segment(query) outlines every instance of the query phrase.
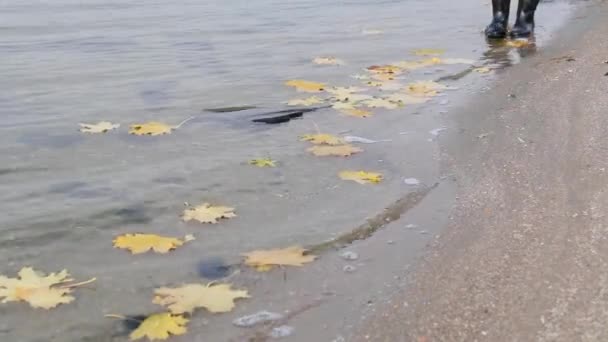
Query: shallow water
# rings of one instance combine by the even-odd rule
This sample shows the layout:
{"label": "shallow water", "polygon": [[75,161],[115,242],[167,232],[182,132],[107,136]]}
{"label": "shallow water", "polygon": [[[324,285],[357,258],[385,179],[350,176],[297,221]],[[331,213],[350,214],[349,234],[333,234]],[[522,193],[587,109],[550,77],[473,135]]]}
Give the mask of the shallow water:
{"label": "shallow water", "polygon": [[[251,249],[318,243],[356,226],[411,189],[402,179],[414,176],[429,185],[437,180],[435,137],[428,132],[439,127],[451,108],[483,88],[491,77],[469,73],[447,80],[447,84],[459,88],[428,104],[391,111],[378,110],[372,119],[345,118],[328,109],[305,114],[303,119],[276,126],[254,125],[245,116],[284,108],[284,101],[301,95],[282,85],[287,79],[302,78],[342,86],[359,84],[350,76],[370,65],[415,58],[409,52],[417,48],[445,48],[447,57],[471,59],[502,67],[518,63],[522,50],[489,47],[480,33],[489,18],[490,6],[477,0],[341,1],[296,0],[292,1],[175,1],[171,2],[129,1],[22,0],[14,3],[0,2],[0,123],[0,247],[0,255],[6,262],[0,273],[12,273],[27,264],[48,271],[67,268],[80,278],[98,276],[97,298],[84,300],[81,309],[63,310],[65,328],[55,321],[30,319],[37,330],[57,323],[59,332],[74,336],[87,335],[78,324],[93,321],[100,310],[137,314],[150,309],[147,298],[121,298],[167,283],[167,278],[198,278],[197,265],[211,257],[237,263],[240,254]],[[113,236],[129,232],[149,232],[180,236],[194,232],[199,239],[170,256],[132,257],[111,247]],[[297,136],[315,131],[315,126],[328,133],[343,133],[390,142],[361,146],[366,152],[349,159],[322,159],[310,157]],[[207,201],[236,207],[238,218],[208,228],[178,220],[185,202],[196,204]],[[537,44],[540,49],[573,7],[567,0],[542,3],[538,19]],[[197,118],[170,135],[159,137],[135,137],[125,133],[129,124],[152,120],[176,124],[193,115]],[[386,181],[372,188],[341,182],[335,174],[346,168],[381,170]],[[122,129],[103,135],[84,135],[78,132],[78,123],[102,120],[120,123]],[[439,66],[407,75],[405,82],[456,75],[467,66]],[[45,336],[14,327],[22,311],[10,316],[0,333],[26,341]],[[247,160],[268,155],[280,162],[277,169],[258,169],[247,165]],[[340,67],[314,66],[312,57],[332,55],[348,62]],[[208,113],[204,108],[251,105],[263,108],[234,113]],[[365,35],[364,30],[383,30],[383,34]]]}

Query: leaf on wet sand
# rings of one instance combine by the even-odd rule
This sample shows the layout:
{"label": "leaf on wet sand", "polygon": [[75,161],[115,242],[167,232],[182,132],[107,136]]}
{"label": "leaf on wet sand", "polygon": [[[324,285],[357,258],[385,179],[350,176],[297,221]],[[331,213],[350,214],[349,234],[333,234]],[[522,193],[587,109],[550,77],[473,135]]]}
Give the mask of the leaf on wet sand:
{"label": "leaf on wet sand", "polygon": [[160,313],[148,316],[130,335],[130,339],[133,341],[146,337],[150,340],[166,340],[172,335],[184,335],[187,331],[186,325],[189,321],[189,320],[180,315],[173,315],[168,312]]}
{"label": "leaf on wet sand", "polygon": [[234,300],[242,298],[249,298],[247,290],[233,290],[231,284],[218,284],[210,283],[208,284],[188,284],[174,288],[163,287],[155,290],[155,296],[152,303],[166,306],[170,312],[174,314],[193,313],[196,308],[204,308],[213,313],[222,313],[231,311],[235,307]]}
{"label": "leaf on wet sand", "polygon": [[436,56],[443,55],[446,51],[442,49],[434,49],[424,48],[422,49],[418,49],[412,50],[412,54],[419,56]]}
{"label": "leaf on wet sand", "polygon": [[382,98],[374,98],[372,99],[361,102],[363,103],[361,104],[369,108],[377,108],[394,109],[399,108],[399,104]]}
{"label": "leaf on wet sand", "polygon": [[70,294],[73,288],[95,281],[95,278],[85,282],[74,284],[68,284],[73,281],[66,269],[58,273],[52,273],[48,275],[38,272],[30,267],[24,267],[18,273],[18,278],[9,278],[0,274],[0,299],[5,303],[15,301],[24,301],[30,304],[31,307],[37,308],[50,309],[62,304],[71,303],[75,299]]}
{"label": "leaf on wet sand", "polygon": [[310,142],[317,145],[341,145],[345,142],[339,137],[329,134],[325,134],[319,133],[317,134],[309,134],[301,136],[299,140]]}
{"label": "leaf on wet sand", "polygon": [[237,216],[234,212],[235,209],[231,207],[217,206],[213,206],[208,203],[203,203],[203,204],[193,207],[188,208],[184,211],[182,216],[183,220],[187,222],[193,220],[203,223],[209,223],[213,224],[217,223],[219,219],[227,219],[232,218]]}
{"label": "leaf on wet sand", "polygon": [[369,67],[366,69],[370,72],[377,74],[397,75],[401,73],[402,73],[403,69],[396,65],[373,65]]}
{"label": "leaf on wet sand", "polygon": [[105,133],[112,130],[116,129],[120,127],[120,124],[115,124],[111,122],[107,121],[100,121],[99,123],[93,124],[83,123],[79,123],[80,127],[79,131],[85,133]]}
{"label": "leaf on wet sand", "polygon": [[276,161],[269,158],[260,158],[256,159],[253,159],[249,161],[249,164],[255,166],[262,168],[267,167],[276,167]]}
{"label": "leaf on wet sand", "polygon": [[267,271],[275,266],[295,266],[300,267],[315,260],[317,256],[306,254],[306,250],[298,246],[292,246],[282,249],[262,250],[258,250],[242,254],[246,259],[245,264],[253,267],[260,271]]}
{"label": "leaf on wet sand", "polygon": [[349,144],[339,145],[333,146],[321,145],[313,146],[307,150],[316,156],[331,156],[348,157],[352,155],[364,151],[361,149],[353,146]]}
{"label": "leaf on wet sand", "polygon": [[177,127],[172,126],[159,122],[152,121],[140,124],[135,124],[130,126],[129,134],[138,135],[146,135],[155,136],[160,135],[169,134]]}
{"label": "leaf on wet sand", "polygon": [[383,178],[382,174],[373,172],[361,171],[343,171],[339,173],[339,177],[344,180],[349,180],[354,181],[360,184],[376,184],[381,182]]}
{"label": "leaf on wet sand", "polygon": [[193,240],[193,236],[187,236],[182,240],[177,238],[160,236],[155,234],[146,234],[137,233],[133,234],[124,234],[117,237],[113,240],[114,248],[126,249],[132,252],[132,254],[140,254],[151,250],[157,253],[164,254],[181,246],[187,241]]}
{"label": "leaf on wet sand", "polygon": [[310,96],[312,97],[305,98],[293,99],[288,101],[287,104],[289,106],[311,106],[317,104],[323,103],[323,99],[320,98],[316,96]]}
{"label": "leaf on wet sand", "polygon": [[337,100],[340,101],[353,101],[352,98],[356,98],[357,94],[354,93],[360,92],[365,90],[365,89],[358,87],[334,87],[326,89],[326,91],[332,94],[332,98]]}
{"label": "leaf on wet sand", "polygon": [[317,57],[313,59],[313,63],[319,65],[345,65],[344,61],[341,60],[331,56],[327,56],[325,57]]}
{"label": "leaf on wet sand", "polygon": [[288,86],[296,88],[299,91],[317,93],[315,92],[320,92],[324,90],[326,86],[322,83],[315,82],[303,80],[291,80],[284,83]]}
{"label": "leaf on wet sand", "polygon": [[372,116],[372,112],[367,110],[355,108],[346,108],[344,109],[340,109],[340,112],[345,115],[357,117],[364,118],[371,116]]}

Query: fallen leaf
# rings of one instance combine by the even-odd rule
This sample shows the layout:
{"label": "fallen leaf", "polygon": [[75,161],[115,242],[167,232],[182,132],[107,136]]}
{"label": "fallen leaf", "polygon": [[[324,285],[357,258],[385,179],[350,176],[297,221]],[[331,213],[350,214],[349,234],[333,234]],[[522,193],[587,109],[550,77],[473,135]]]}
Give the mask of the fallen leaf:
{"label": "fallen leaf", "polygon": [[317,256],[305,254],[306,250],[298,246],[293,246],[282,249],[262,250],[258,250],[242,254],[246,259],[245,264],[253,267],[260,271],[267,271],[275,266],[302,266],[315,260]]}
{"label": "fallen leaf", "polygon": [[318,65],[341,65],[345,64],[343,61],[334,57],[318,57],[313,59],[313,63],[317,64]]}
{"label": "fallen leaf", "polygon": [[347,108],[345,109],[341,109],[340,112],[346,115],[364,118],[371,116],[372,116],[372,112],[371,111],[355,108]]}
{"label": "fallen leaf", "polygon": [[349,180],[354,181],[360,184],[376,184],[382,181],[383,177],[380,173],[361,171],[343,171],[339,173],[339,177],[344,180]]}
{"label": "fallen leaf", "polygon": [[385,82],[378,88],[382,91],[394,91],[399,90],[405,87],[403,84],[396,82]]}
{"label": "fallen leaf", "polygon": [[445,53],[445,50],[441,49],[416,49],[412,51],[412,54],[419,56],[436,56],[441,55]]}
{"label": "fallen leaf", "polygon": [[406,90],[409,94],[417,96],[422,96],[431,97],[437,95],[438,91],[446,88],[446,87],[436,82],[432,81],[417,81],[419,82],[412,83],[407,86]]}
{"label": "fallen leaf", "polygon": [[391,109],[395,109],[399,107],[399,106],[400,105],[382,98],[372,98],[374,99],[367,100],[362,102],[363,105],[370,108],[380,108]]}
{"label": "fallen leaf", "polygon": [[249,164],[259,167],[263,168],[264,167],[276,167],[276,161],[273,160],[269,158],[262,158],[260,159],[254,159],[249,161]]}
{"label": "fallen leaf", "polygon": [[180,315],[173,315],[170,313],[166,312],[164,313],[160,313],[148,316],[129,336],[131,340],[137,340],[146,337],[150,340],[166,340],[171,335],[182,335],[187,332],[186,325],[189,321],[189,320]]}
{"label": "fallen leaf", "polygon": [[369,81],[367,82],[366,83],[366,84],[372,87],[380,87],[384,85],[384,83],[383,82],[375,81]]}
{"label": "fallen leaf", "polygon": [[196,308],[204,308],[213,313],[222,313],[231,311],[235,307],[234,300],[241,298],[249,298],[247,290],[233,290],[230,284],[216,284],[210,283],[208,284],[188,284],[174,288],[163,287],[155,290],[155,296],[152,303],[166,306],[171,313],[176,314],[193,313]]}
{"label": "fallen leaf", "polygon": [[349,100],[357,94],[353,94],[365,90],[365,89],[357,87],[334,87],[326,89],[326,91],[332,94],[332,98],[333,98],[339,101],[351,101]]}
{"label": "fallen leaf", "polygon": [[403,105],[420,104],[430,101],[430,97],[413,96],[408,94],[400,93],[395,93],[386,97],[387,101],[395,102],[399,103]]}
{"label": "fallen leaf", "polygon": [[339,145],[344,144],[344,141],[339,137],[329,134],[324,134],[318,133],[320,134],[310,134],[301,136],[300,139],[302,141],[307,141],[319,145]]}
{"label": "fallen leaf", "polygon": [[291,80],[284,83],[288,86],[295,87],[297,90],[305,92],[320,92],[324,90],[326,84],[314,82],[302,80]]}
{"label": "fallen leaf", "polygon": [[320,98],[315,96],[312,96],[307,98],[293,99],[288,101],[287,104],[289,106],[310,106],[316,104],[323,103],[323,99]]}
{"label": "fallen leaf", "polygon": [[308,151],[317,156],[336,156],[347,157],[352,155],[364,151],[361,149],[348,144],[344,145],[330,146],[323,145],[323,146],[319,145],[309,148]]}
{"label": "fallen leaf", "polygon": [[89,133],[105,133],[120,127],[120,124],[114,124],[108,121],[102,121],[95,124],[80,123],[80,132]]}
{"label": "fallen leaf", "polygon": [[31,307],[37,308],[50,309],[62,304],[66,304],[72,302],[75,298],[69,295],[74,287],[80,286],[91,282],[95,280],[94,278],[86,282],[75,284],[66,284],[73,281],[68,272],[64,270],[58,273],[52,273],[46,276],[30,267],[23,267],[18,273],[18,278],[9,278],[0,274],[0,297],[3,303],[15,301],[24,301],[30,304]]}
{"label": "fallen leaf", "polygon": [[174,249],[183,245],[187,238],[183,240],[177,239],[179,238],[166,237],[153,234],[146,234],[137,233],[133,234],[124,234],[117,237],[113,240],[114,247],[129,250],[134,254],[140,254],[152,250],[157,253],[164,254]]}
{"label": "fallen leaf", "polygon": [[488,73],[492,70],[490,68],[486,67],[477,67],[479,68],[474,68],[473,71],[482,74]]}
{"label": "fallen leaf", "polygon": [[220,206],[213,206],[208,203],[204,203],[199,206],[188,208],[184,211],[182,216],[183,220],[187,222],[193,220],[203,223],[209,223],[214,224],[218,222],[218,220],[223,218],[226,219],[236,217],[236,215],[234,212],[235,208]]}
{"label": "fallen leaf", "polygon": [[510,40],[506,41],[505,45],[509,47],[519,48],[524,47],[530,45],[530,42],[527,40],[521,39],[517,39],[515,40]]}
{"label": "fallen leaf", "polygon": [[139,124],[135,124],[130,126],[129,134],[140,135],[149,135],[153,136],[166,134],[170,134],[175,127],[176,126],[170,126],[166,124],[158,122],[151,121],[146,123]]}
{"label": "fallen leaf", "polygon": [[369,67],[368,66],[367,70],[373,73],[380,74],[389,74],[396,75],[401,73],[403,69],[398,66],[394,65],[373,65]]}

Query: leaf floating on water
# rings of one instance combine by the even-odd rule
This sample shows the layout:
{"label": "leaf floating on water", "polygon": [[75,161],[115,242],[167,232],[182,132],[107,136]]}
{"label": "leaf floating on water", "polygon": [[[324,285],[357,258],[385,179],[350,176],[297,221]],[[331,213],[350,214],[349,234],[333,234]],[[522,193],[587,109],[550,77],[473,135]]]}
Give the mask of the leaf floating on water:
{"label": "leaf floating on water", "polygon": [[438,91],[446,88],[445,86],[433,81],[417,81],[419,82],[412,83],[407,86],[406,91],[410,94],[415,96],[419,96],[432,97],[438,94]]}
{"label": "leaf floating on water", "polygon": [[287,104],[289,106],[311,106],[317,104],[323,103],[323,99],[320,98],[315,96],[312,96],[307,98],[293,99],[288,101]]}
{"label": "leaf floating on water", "polygon": [[116,129],[120,127],[120,124],[114,124],[108,121],[102,121],[95,124],[79,123],[80,127],[79,131],[85,133],[105,133],[112,130]]}
{"label": "leaf floating on water", "polygon": [[365,118],[373,115],[371,111],[355,108],[343,108],[345,109],[340,109],[340,112],[346,115],[351,116],[363,118]]}
{"label": "leaf floating on water", "polygon": [[341,145],[345,142],[339,137],[332,135],[328,134],[324,134],[318,133],[320,134],[310,134],[301,136],[301,141],[305,141],[310,142],[317,145]]}
{"label": "leaf floating on water", "polygon": [[373,65],[369,67],[368,66],[367,70],[373,73],[378,74],[399,75],[403,70],[399,66],[393,65]]}
{"label": "leaf floating on water", "polygon": [[521,39],[517,39],[515,40],[507,40],[505,44],[506,46],[511,47],[518,48],[525,47],[530,45],[530,41],[529,40]]}
{"label": "leaf floating on water", "polygon": [[339,101],[355,101],[350,99],[352,98],[356,98],[358,94],[354,93],[360,92],[365,90],[365,89],[357,87],[334,87],[326,89],[326,91],[332,94],[332,99],[333,98]]}
{"label": "leaf floating on water", "polygon": [[273,160],[269,158],[262,158],[258,159],[254,159],[249,161],[249,164],[262,168],[267,167],[276,167],[276,161]]}
{"label": "leaf floating on water", "polygon": [[329,56],[327,57],[318,57],[313,59],[313,63],[319,65],[344,65],[345,63],[341,60],[334,57]]}
{"label": "leaf floating on water", "polygon": [[383,82],[375,81],[369,81],[367,82],[366,83],[366,84],[372,87],[380,87],[384,85],[384,83]]}
{"label": "leaf floating on water", "polygon": [[375,98],[365,101],[363,101],[362,104],[370,108],[380,108],[391,109],[395,109],[399,107],[399,104],[380,98]]}
{"label": "leaf floating on water", "polygon": [[199,206],[188,208],[184,211],[182,216],[183,220],[187,222],[193,220],[203,223],[209,223],[213,224],[217,223],[219,219],[227,219],[235,217],[234,208],[221,206],[213,206],[208,203],[204,203]]}
{"label": "leaf floating on water", "polygon": [[170,335],[184,335],[187,331],[186,325],[189,321],[189,320],[180,315],[173,315],[170,313],[166,312],[164,313],[160,313],[148,316],[139,326],[139,327],[130,334],[130,339],[133,341],[146,337],[150,340],[164,340],[168,339]]}
{"label": "leaf floating on water", "polygon": [[171,313],[176,314],[193,313],[196,308],[204,308],[213,313],[222,313],[229,312],[235,307],[234,300],[241,298],[251,298],[246,290],[233,290],[230,284],[218,284],[210,283],[208,284],[188,284],[175,288],[170,288],[164,287],[155,290],[155,296],[152,303],[166,306]]}
{"label": "leaf floating on water", "polygon": [[329,146],[324,146],[318,145],[310,148],[307,150],[316,156],[331,156],[348,157],[352,155],[364,151],[361,149],[348,144],[343,145]]}
{"label": "leaf floating on water", "polygon": [[436,56],[443,55],[445,52],[445,50],[441,49],[416,49],[412,51],[412,54],[419,56]]}
{"label": "leaf floating on water", "polygon": [[284,83],[288,86],[294,87],[299,91],[317,93],[315,92],[320,92],[324,90],[325,86],[325,84],[321,83],[308,81],[304,80],[291,80]]}
{"label": "leaf floating on water", "polygon": [[135,234],[124,234],[115,238],[113,242],[115,248],[126,249],[132,252],[132,254],[140,254],[151,250],[157,253],[164,254],[181,246],[189,239],[193,239],[193,237],[187,237],[183,240],[177,239],[179,238],[166,237],[153,234],[145,234],[137,233]]}
{"label": "leaf floating on water", "polygon": [[276,266],[295,266],[300,267],[315,260],[317,256],[306,254],[306,250],[298,246],[292,246],[282,249],[262,250],[258,250],[242,254],[246,259],[245,264],[253,267],[260,271],[267,271]]}
{"label": "leaf floating on water", "polygon": [[60,272],[47,275],[36,271],[30,267],[24,267],[18,273],[18,278],[9,278],[0,274],[0,299],[5,303],[15,301],[25,301],[35,308],[50,309],[62,304],[66,304],[72,302],[75,298],[69,295],[74,287],[81,286],[89,283],[95,281],[95,278],[85,282],[74,284],[67,284],[73,281],[66,269]]}
{"label": "leaf floating on water", "polygon": [[164,123],[151,121],[146,123],[139,124],[135,124],[130,126],[129,134],[140,135],[146,135],[155,136],[160,135],[169,134],[177,127],[173,126],[170,126]]}
{"label": "leaf floating on water", "polygon": [[339,173],[339,177],[344,180],[354,181],[360,184],[376,184],[381,182],[383,178],[382,174],[373,172],[361,171],[343,171]]}
{"label": "leaf floating on water", "polygon": [[490,73],[491,69],[487,67],[477,67],[479,68],[474,68],[473,71],[478,73],[483,74]]}

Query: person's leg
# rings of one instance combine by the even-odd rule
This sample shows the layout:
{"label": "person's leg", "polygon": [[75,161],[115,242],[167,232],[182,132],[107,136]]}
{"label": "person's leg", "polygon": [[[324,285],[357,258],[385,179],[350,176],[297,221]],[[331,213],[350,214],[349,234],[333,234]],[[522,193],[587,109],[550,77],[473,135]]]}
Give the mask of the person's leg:
{"label": "person's leg", "polygon": [[534,29],[534,15],[540,0],[519,0],[516,22],[512,29],[511,34],[514,38],[521,37],[529,37],[533,33]]}
{"label": "person's leg", "polygon": [[510,6],[510,0],[492,0],[493,14],[493,19],[491,23],[486,27],[485,33],[488,38],[502,38],[506,37],[507,31],[508,21]]}

